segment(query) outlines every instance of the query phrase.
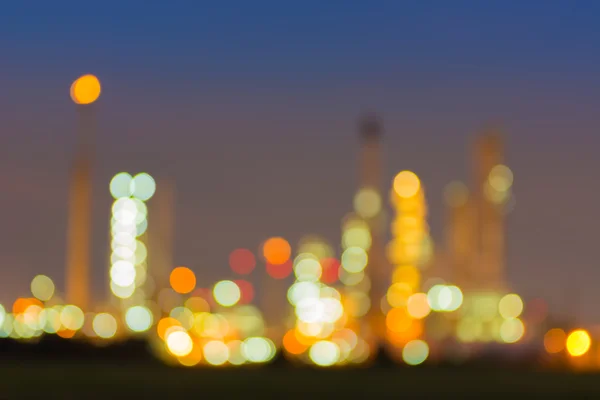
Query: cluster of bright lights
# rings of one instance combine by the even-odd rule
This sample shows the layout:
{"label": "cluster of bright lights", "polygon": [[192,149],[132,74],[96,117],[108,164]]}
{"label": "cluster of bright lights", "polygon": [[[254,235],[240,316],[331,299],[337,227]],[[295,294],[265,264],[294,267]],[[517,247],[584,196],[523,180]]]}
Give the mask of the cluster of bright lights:
{"label": "cluster of bright lights", "polygon": [[338,272],[341,278],[344,270],[332,256],[333,252],[330,247],[320,239],[313,238],[302,242],[298,248],[303,251],[296,256],[293,262],[295,281],[288,289],[287,297],[294,310],[294,327],[287,331],[283,339],[283,346],[287,353],[302,361],[323,367],[363,361],[368,355],[368,346],[353,330],[346,328],[350,317],[344,307],[354,300],[350,297],[344,299],[342,293],[328,284],[338,280],[331,272]]}
{"label": "cluster of bright lights", "polygon": [[[236,366],[251,363],[265,363],[271,361],[276,353],[276,347],[272,340],[265,336],[265,326],[262,314],[255,306],[248,304],[252,299],[253,288],[249,281],[241,280],[220,280],[211,288],[197,288],[196,276],[192,270],[182,265],[172,270],[169,279],[171,288],[164,288],[159,292],[157,305],[164,315],[157,323],[155,341],[158,354],[167,361],[175,360],[181,365],[190,367],[200,364],[216,366],[232,365]],[[239,249],[230,255],[230,263],[235,271],[244,275],[252,271],[255,265],[254,255],[246,249]]]}
{"label": "cluster of bright lights", "polygon": [[134,177],[127,173],[122,172],[114,176],[110,183],[110,192],[115,200],[112,207],[111,232],[111,246],[110,289],[115,296],[123,300],[123,306],[127,307],[143,305],[146,297],[143,291],[147,278],[146,260],[147,256],[147,248],[143,240],[148,225],[146,201],[152,197],[156,189],[154,180],[150,175],[143,173],[139,174]]}
{"label": "cluster of bright lights", "polygon": [[342,225],[342,253],[340,259],[339,279],[343,285],[343,291],[345,299],[345,306],[348,316],[353,320],[357,320],[365,316],[369,311],[372,305],[370,299],[369,294],[371,283],[366,273],[366,270],[369,260],[368,252],[371,245],[371,231],[369,225],[366,221],[355,214],[349,214],[344,219]]}
{"label": "cluster of bright lights", "polygon": [[[225,280],[215,284],[212,291],[196,290],[191,293],[189,298],[178,297],[168,316],[161,319],[157,325],[157,336],[164,343],[165,355],[176,359],[183,366],[193,366],[201,363],[215,366],[228,365],[240,365],[250,363],[267,363],[276,355],[276,348],[273,342],[264,336],[265,330],[263,317],[259,310],[251,305],[238,305],[241,295],[240,287],[234,282]],[[211,303],[216,307],[215,312],[211,312]],[[171,282],[178,282],[176,278]]]}
{"label": "cluster of bright lights", "polygon": [[28,298],[18,298],[14,303],[10,313],[0,304],[0,337],[4,338],[9,337],[15,339],[33,339],[45,334],[55,334],[66,339],[72,338],[80,333],[90,338],[110,339],[115,335],[117,328],[117,320],[113,315],[106,313],[95,314],[91,313],[86,314],[76,305],[63,304],[61,298],[55,294],[55,286],[51,278],[44,275],[37,275],[31,282],[31,292],[34,297]]}
{"label": "cluster of bright lights", "polygon": [[388,259],[394,267],[391,285],[388,289],[385,300],[382,304],[382,308],[386,311],[386,336],[391,345],[399,352],[401,349],[401,357],[407,364],[412,365],[420,364],[428,358],[429,350],[427,343],[419,339],[423,332],[423,319],[427,317],[432,310],[436,310],[428,294],[420,292],[421,282],[421,269],[427,266],[431,253],[431,247],[426,218],[426,207],[423,188],[418,177],[412,171],[402,171],[395,176],[391,193],[391,202],[396,212],[396,216],[392,223],[391,229],[393,237],[387,248]]}
{"label": "cluster of bright lights", "polygon": [[470,293],[464,300],[464,305],[460,310],[460,318],[456,327],[456,335],[459,340],[466,343],[483,342],[515,343],[521,340],[525,333],[525,326],[520,317],[523,311],[524,305],[522,299],[516,294],[500,295],[496,293]]}
{"label": "cluster of bright lights", "polygon": [[544,336],[544,347],[547,353],[552,354],[560,353],[565,349],[568,355],[574,358],[580,357],[588,353],[592,344],[592,340],[588,332],[583,329],[576,329],[567,334],[563,329],[557,328],[549,329]]}

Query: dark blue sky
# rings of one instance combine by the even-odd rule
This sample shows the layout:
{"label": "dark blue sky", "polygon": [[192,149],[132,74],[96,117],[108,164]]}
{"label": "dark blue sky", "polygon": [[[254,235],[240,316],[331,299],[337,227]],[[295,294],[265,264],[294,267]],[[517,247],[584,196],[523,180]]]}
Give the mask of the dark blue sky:
{"label": "dark blue sky", "polygon": [[400,169],[411,169],[422,176],[430,202],[432,230],[440,248],[443,228],[442,187],[451,180],[467,178],[467,142],[487,121],[502,121],[507,135],[507,160],[515,173],[516,209],[509,219],[509,276],[515,288],[527,297],[544,296],[556,313],[567,313],[565,298],[579,284],[578,317],[598,322],[596,282],[600,281],[596,244],[600,191],[596,182],[600,97],[600,32],[597,27],[600,3],[589,1],[513,1],[491,2],[307,1],[153,2],[149,1],[55,2],[32,1],[4,3],[0,13],[0,232],[1,302],[27,290],[30,278],[43,271],[62,283],[68,171],[74,139],[75,111],[67,95],[70,82],[83,73],[95,73],[103,82],[103,95],[97,106],[100,132],[95,178],[94,286],[98,296],[104,294],[108,206],[107,180],[120,170],[174,177],[178,190],[176,262],[196,269],[202,285],[230,276],[226,265],[228,251],[240,245],[254,249],[269,235],[283,235],[295,243],[303,234],[320,233],[335,244],[339,239],[339,219],[349,210],[355,185],[356,117],[366,109],[378,110],[386,124],[386,169],[389,180]]}

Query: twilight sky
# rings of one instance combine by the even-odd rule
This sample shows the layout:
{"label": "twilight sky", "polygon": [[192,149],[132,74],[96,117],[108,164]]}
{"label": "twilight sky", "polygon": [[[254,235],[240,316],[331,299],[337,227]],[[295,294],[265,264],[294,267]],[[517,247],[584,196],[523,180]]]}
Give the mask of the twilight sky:
{"label": "twilight sky", "polygon": [[544,297],[555,314],[571,314],[587,322],[600,322],[598,310],[600,273],[597,251],[600,190],[597,186],[600,94],[600,31],[596,28],[600,3],[592,1],[451,1],[406,2],[394,1],[181,1],[7,2],[0,11],[0,302],[27,293],[30,280],[38,272],[52,276],[62,289],[65,249],[68,172],[75,137],[76,113],[68,95],[70,83],[82,73],[96,73],[104,87],[98,106],[99,133],[94,181],[94,292],[99,299],[105,292],[109,207],[108,180],[118,171],[146,171],[157,177],[172,177],[177,187],[176,263],[194,268],[202,286],[230,276],[227,254],[236,247],[256,248],[267,236],[282,235],[295,244],[303,234],[319,233],[335,244],[339,241],[340,219],[350,208],[355,185],[357,150],[355,119],[365,110],[376,110],[385,122],[386,168],[389,182],[400,169],[411,169],[422,177],[431,207],[430,222],[435,240],[441,245],[443,224],[442,189],[452,179],[467,179],[467,142],[486,122],[501,121],[507,136],[507,162],[515,174],[516,207],[508,222],[508,275],[514,288],[527,298]]}

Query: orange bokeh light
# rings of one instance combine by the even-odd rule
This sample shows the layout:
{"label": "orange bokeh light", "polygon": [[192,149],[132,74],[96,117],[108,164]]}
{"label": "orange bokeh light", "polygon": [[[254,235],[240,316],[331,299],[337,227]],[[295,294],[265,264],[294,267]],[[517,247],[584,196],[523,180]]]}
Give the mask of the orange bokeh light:
{"label": "orange bokeh light", "polygon": [[234,250],[230,253],[229,260],[229,264],[232,270],[237,273],[243,275],[250,274],[256,265],[256,260],[254,255],[249,249],[239,248]]}
{"label": "orange bokeh light", "polygon": [[62,329],[64,330],[59,330],[57,333],[58,336],[65,339],[69,339],[73,337],[74,336],[76,331],[67,329]]}
{"label": "orange bokeh light", "polygon": [[278,237],[272,237],[265,242],[263,246],[263,254],[268,263],[276,265],[280,265],[286,263],[290,259],[291,253],[291,247],[289,243],[284,238]]}
{"label": "orange bokeh light", "polygon": [[101,86],[99,81],[97,77],[93,75],[88,74],[82,76],[73,82],[70,89],[70,94],[73,101],[77,104],[90,104],[94,102],[99,98],[101,91]]}
{"label": "orange bokeh light", "polygon": [[392,308],[388,313],[386,317],[386,326],[390,331],[398,333],[405,332],[409,330],[414,320],[408,313],[404,307],[399,308]]}
{"label": "orange bokeh light", "polygon": [[175,292],[182,294],[186,294],[192,292],[196,285],[196,279],[195,275],[193,271],[186,267],[178,267],[173,269],[170,275],[170,282],[171,286]]}
{"label": "orange bokeh light", "polygon": [[389,329],[387,330],[386,335],[387,338],[390,343],[391,344],[396,347],[402,347],[407,343],[413,340],[417,339],[422,335],[423,331],[423,320],[413,320],[410,325],[405,331],[399,332],[395,332]]}
{"label": "orange bokeh light", "polygon": [[283,338],[283,345],[286,351],[291,354],[296,355],[301,354],[307,350],[308,346],[300,342],[297,337],[294,328],[285,334]]}
{"label": "orange bokeh light", "polygon": [[549,330],[544,337],[544,346],[547,352],[551,354],[557,353],[561,351],[565,348],[566,338],[567,337],[565,331],[559,328],[555,328]]}
{"label": "orange bokeh light", "polygon": [[13,313],[16,314],[21,314],[25,312],[29,306],[34,305],[38,306],[42,308],[44,307],[43,303],[37,299],[33,298],[18,298],[13,304]]}
{"label": "orange bokeh light", "polygon": [[166,331],[170,328],[176,326],[181,326],[181,323],[177,320],[173,318],[169,317],[165,317],[167,318],[163,318],[158,322],[157,327],[157,333],[160,338],[164,340],[165,338]]}

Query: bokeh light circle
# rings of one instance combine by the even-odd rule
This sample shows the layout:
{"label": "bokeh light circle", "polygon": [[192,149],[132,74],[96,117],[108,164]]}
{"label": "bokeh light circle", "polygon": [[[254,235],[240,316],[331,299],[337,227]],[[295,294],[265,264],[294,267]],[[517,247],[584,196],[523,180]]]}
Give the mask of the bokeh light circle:
{"label": "bokeh light circle", "polygon": [[498,305],[499,312],[502,317],[507,318],[516,318],[520,316],[523,310],[524,305],[522,299],[516,294],[507,294],[501,299]]}
{"label": "bokeh light circle", "polygon": [[52,280],[48,276],[42,275],[38,275],[33,278],[31,285],[31,291],[34,296],[38,299],[42,301],[47,301],[51,299],[54,294],[55,290],[55,286]]}
{"label": "bokeh light circle", "polygon": [[322,340],[315,343],[311,346],[309,352],[309,356],[312,362],[319,366],[325,367],[330,366],[336,364],[339,360],[340,354],[340,350],[339,346],[335,343],[331,341]]}
{"label": "bokeh light circle", "polygon": [[233,306],[238,303],[241,297],[241,292],[239,286],[235,282],[228,280],[224,280],[216,283],[213,289],[213,295],[217,303],[225,307],[229,307]]}
{"label": "bokeh light circle", "polygon": [[359,216],[363,218],[372,218],[376,216],[381,210],[382,202],[381,198],[378,192],[371,188],[363,188],[358,191],[354,198],[354,209]]}
{"label": "bokeh light circle", "polygon": [[272,237],[265,242],[263,246],[263,255],[268,263],[276,265],[280,265],[283,264],[290,259],[291,253],[291,247],[288,241],[281,237]]}
{"label": "bokeh light circle", "polygon": [[227,345],[221,341],[214,340],[206,343],[203,348],[204,353],[204,357],[207,362],[212,365],[216,365],[216,366],[225,364],[229,358],[229,349]]}
{"label": "bokeh light circle", "polygon": [[144,332],[150,329],[152,325],[153,319],[152,313],[147,307],[141,306],[135,306],[131,307],[126,311],[125,318],[128,328],[134,332]]}
{"label": "bokeh light circle", "polygon": [[154,178],[146,173],[140,173],[134,176],[131,185],[131,192],[134,197],[142,201],[146,201],[150,199],[154,194],[156,190],[156,184]]}
{"label": "bokeh light circle", "polygon": [[368,262],[368,256],[365,250],[359,247],[349,247],[342,253],[341,260],[342,267],[348,272],[352,273],[356,273],[360,272],[365,269]]}
{"label": "bokeh light circle", "polygon": [[404,361],[409,365],[417,365],[423,363],[427,358],[429,354],[429,346],[425,341],[421,340],[412,340],[405,345],[402,352],[402,357]]}
{"label": "bokeh light circle", "polygon": [[92,323],[94,332],[101,338],[106,339],[112,338],[116,334],[117,330],[117,322],[115,318],[111,314],[107,313],[98,313],[94,318]]}
{"label": "bokeh light circle", "polygon": [[171,286],[175,292],[182,294],[186,294],[192,292],[196,285],[196,278],[194,272],[190,269],[186,267],[181,266],[175,268],[171,271],[170,278],[170,282]]}
{"label": "bokeh light circle", "polygon": [[567,338],[566,343],[566,347],[569,354],[574,357],[578,357],[584,355],[589,351],[591,344],[591,340],[590,336],[588,332],[582,329],[578,329],[570,333]]}
{"label": "bokeh light circle", "polygon": [[131,187],[133,177],[128,173],[124,172],[120,172],[113,177],[110,182],[109,186],[110,192],[114,199],[116,200],[120,198],[132,196]]}
{"label": "bokeh light circle", "polygon": [[414,196],[419,192],[420,186],[420,181],[416,174],[410,171],[403,171],[398,173],[394,179],[393,185],[395,193],[402,198],[410,198]]}
{"label": "bokeh light circle", "polygon": [[181,357],[185,356],[191,353],[193,349],[193,342],[191,338],[188,333],[182,330],[175,330],[170,333],[166,333],[166,342],[167,348],[170,352],[176,356]]}
{"label": "bokeh light circle", "polygon": [[93,103],[99,98],[101,91],[101,86],[97,77],[90,74],[86,74],[75,80],[71,86],[70,91],[71,98],[75,103],[84,105]]}
{"label": "bokeh light circle", "polygon": [[249,249],[239,248],[232,251],[229,256],[229,265],[233,271],[239,274],[246,275],[251,273],[254,269],[256,265],[256,260],[254,255]]}
{"label": "bokeh light circle", "polygon": [[563,329],[558,328],[554,328],[549,330],[544,337],[544,347],[548,353],[553,354],[561,352],[565,347],[566,340],[567,336]]}

